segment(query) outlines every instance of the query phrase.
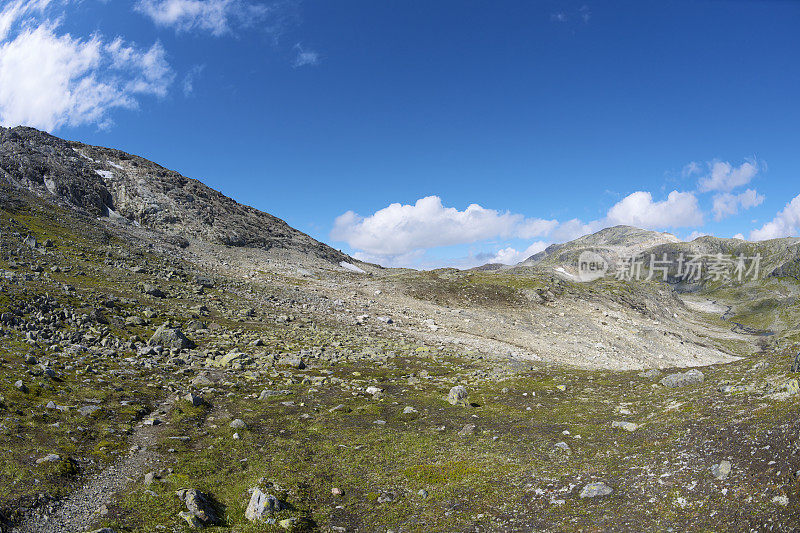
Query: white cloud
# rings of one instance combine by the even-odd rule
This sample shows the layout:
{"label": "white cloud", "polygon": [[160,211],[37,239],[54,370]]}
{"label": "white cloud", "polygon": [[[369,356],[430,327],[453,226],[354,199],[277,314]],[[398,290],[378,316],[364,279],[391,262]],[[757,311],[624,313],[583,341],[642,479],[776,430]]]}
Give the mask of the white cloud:
{"label": "white cloud", "polygon": [[317,65],[320,60],[320,55],[316,51],[305,49],[299,42],[294,48],[296,56],[293,62],[294,67],[310,66]]}
{"label": "white cloud", "polygon": [[650,229],[671,228],[698,226],[703,225],[703,214],[699,207],[696,196],[690,192],[684,192],[672,191],[664,201],[654,202],[650,192],[639,191],[631,194],[613,206],[608,212],[607,221],[609,225],[624,224]]}
{"label": "white cloud", "polygon": [[611,225],[604,220],[596,220],[585,223],[578,219],[571,219],[558,225],[551,233],[551,239],[556,242],[564,242],[576,239],[583,236],[593,233]]}
{"label": "white cloud", "polygon": [[248,3],[242,0],[141,0],[134,6],[137,11],[149,17],[155,23],[160,26],[174,28],[177,32],[202,31],[208,32],[215,36],[221,36],[230,32],[236,26],[251,26],[264,20],[272,11],[271,7],[265,5]]}
{"label": "white cloud", "polygon": [[522,251],[517,250],[511,246],[500,250],[485,263],[503,264],[508,265],[514,265],[544,250],[549,245],[543,241],[536,241]]}
{"label": "white cloud", "polygon": [[692,161],[684,166],[682,170],[682,176],[687,177],[699,174],[702,172],[702,167],[698,162]]}
{"label": "white cloud", "polygon": [[776,215],[774,219],[763,226],[760,229],[754,230],[750,233],[750,240],[758,241],[790,236],[797,236],[800,232],[800,195],[798,195],[786,205],[784,209]]}
{"label": "white cloud", "polygon": [[335,220],[331,239],[346,242],[352,247],[372,255],[393,256],[405,254],[415,250],[475,242],[496,237],[520,237],[529,238],[544,235],[554,227],[557,222],[538,219],[527,219],[520,214],[503,213],[471,203],[464,211],[444,207],[439,196],[430,196],[420,199],[413,205],[392,204],[365,218],[349,210]]}
{"label": "white cloud", "polygon": [[194,65],[186,74],[182,82],[184,96],[187,97],[191,96],[194,92],[194,84],[196,80],[205,69],[205,65]]}
{"label": "white cloud", "polygon": [[730,216],[736,215],[740,209],[746,210],[759,205],[764,201],[765,197],[759,194],[753,189],[748,189],[740,194],[724,193],[715,195],[713,201],[713,210],[716,222]]}
{"label": "white cloud", "polygon": [[705,232],[695,230],[691,233],[682,241],[686,242],[690,242],[696,239],[704,236],[708,236],[709,234]]}
{"label": "white cloud", "polygon": [[701,192],[718,191],[723,191],[728,192],[738,187],[748,184],[757,174],[759,170],[759,165],[757,161],[753,160],[744,162],[738,167],[733,166],[730,162],[716,161],[709,164],[710,173],[699,180],[699,188]]}
{"label": "white cloud", "polygon": [[[107,43],[98,33],[87,39],[76,38],[68,34],[58,34],[59,23],[47,20],[40,22],[27,18],[16,33],[0,42],[0,123],[7,126],[26,125],[52,131],[64,125],[74,126],[86,124],[110,125],[109,112],[117,108],[133,109],[138,106],[138,97],[144,95],[164,96],[174,76],[159,42],[148,49],[143,49],[118,39]],[[2,17],[9,17],[7,9],[17,9],[16,3],[2,11]]]}
{"label": "white cloud", "polygon": [[51,3],[51,0],[18,0],[7,3],[0,14],[0,41],[4,41],[10,34],[13,27],[21,20],[35,14],[43,15]]}

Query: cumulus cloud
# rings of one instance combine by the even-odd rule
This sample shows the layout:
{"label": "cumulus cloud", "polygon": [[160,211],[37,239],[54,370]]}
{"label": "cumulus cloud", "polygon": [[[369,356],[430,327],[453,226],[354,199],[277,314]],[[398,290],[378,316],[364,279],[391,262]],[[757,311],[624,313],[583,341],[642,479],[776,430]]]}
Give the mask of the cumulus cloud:
{"label": "cumulus cloud", "polygon": [[164,97],[174,76],[162,47],[158,42],[146,50],[117,38],[109,42],[97,34],[85,39],[59,33],[59,23],[51,20],[18,19],[45,8],[48,2],[37,1],[23,8],[19,2],[7,6],[0,15],[7,33],[0,44],[0,124],[7,126],[26,125],[52,131],[64,125],[75,126],[89,124],[107,126],[111,123],[109,112],[117,108],[132,109],[138,107],[138,97],[145,95]]}
{"label": "cumulus cloud", "polygon": [[530,238],[545,234],[558,223],[539,219],[528,219],[518,214],[504,213],[472,204],[462,211],[444,206],[439,196],[430,196],[420,199],[413,205],[392,204],[367,217],[362,217],[350,210],[336,219],[331,234],[333,240],[346,242],[352,247],[373,255],[390,256],[402,255],[418,249],[423,249],[475,242],[496,237],[519,237]]}
{"label": "cumulus cloud", "polygon": [[320,60],[320,56],[318,52],[304,48],[299,42],[294,48],[296,55],[293,64],[294,68],[305,66],[310,66],[317,65]]}
{"label": "cumulus cloud", "polygon": [[709,163],[709,174],[701,178],[699,182],[699,188],[701,192],[718,191],[728,192],[738,187],[746,185],[756,176],[759,170],[759,165],[757,161],[753,160],[742,163],[738,168],[728,162],[716,161]]}
{"label": "cumulus cloud", "polygon": [[699,226],[703,224],[703,214],[699,207],[697,198],[692,192],[684,192],[672,191],[664,201],[654,202],[651,193],[643,191],[638,191],[631,194],[616,204],[609,210],[607,218],[609,225],[622,224],[635,226],[649,229],[672,228]]}
{"label": "cumulus cloud", "polygon": [[512,247],[508,247],[500,250],[493,256],[484,262],[490,263],[510,265],[514,265],[544,250],[549,245],[543,241],[536,241],[523,250],[518,250]]}
{"label": "cumulus cloud", "polygon": [[753,189],[748,189],[740,194],[726,193],[715,195],[713,199],[713,211],[716,222],[728,217],[738,214],[740,209],[745,210],[755,207],[763,203],[765,197],[759,194]]}
{"label": "cumulus cloud", "polygon": [[764,225],[759,229],[753,230],[750,234],[750,240],[758,241],[791,236],[797,236],[800,232],[800,195],[798,195],[786,205],[784,209],[776,215],[774,219]]}
{"label": "cumulus cloud", "polygon": [[704,236],[708,236],[709,234],[705,232],[695,230],[695,231],[691,232],[685,239],[682,240],[685,242],[690,242],[696,239]]}
{"label": "cumulus cloud", "polygon": [[230,32],[237,26],[250,26],[261,22],[271,14],[272,7],[261,4],[249,3],[242,0],[139,0],[134,9],[148,17],[159,26],[174,28],[177,32],[201,31],[208,32],[215,36],[221,36]]}

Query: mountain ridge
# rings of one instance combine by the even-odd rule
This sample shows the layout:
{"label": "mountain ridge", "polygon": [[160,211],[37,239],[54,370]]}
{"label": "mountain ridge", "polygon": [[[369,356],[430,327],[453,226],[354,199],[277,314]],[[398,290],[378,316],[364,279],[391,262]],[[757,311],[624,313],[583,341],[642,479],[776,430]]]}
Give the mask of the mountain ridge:
{"label": "mountain ridge", "polygon": [[119,150],[69,141],[29,127],[0,128],[0,181],[98,217],[107,217],[117,221],[134,223],[178,239],[192,238],[212,243],[238,247],[293,250],[335,263],[355,261],[348,256],[294,228],[275,216],[235,201],[198,180],[186,177],[149,160]]}

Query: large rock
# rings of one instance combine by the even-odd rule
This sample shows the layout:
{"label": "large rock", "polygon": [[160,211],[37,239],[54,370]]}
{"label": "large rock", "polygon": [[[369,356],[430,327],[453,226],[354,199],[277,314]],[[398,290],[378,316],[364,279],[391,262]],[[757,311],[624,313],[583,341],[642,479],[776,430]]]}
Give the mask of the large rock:
{"label": "large rock", "polygon": [[662,385],[668,388],[676,388],[699,384],[704,381],[704,376],[702,372],[696,369],[692,369],[682,373],[676,373],[665,376],[661,381]]}
{"label": "large rock", "polygon": [[248,520],[253,521],[262,520],[267,512],[270,514],[279,512],[287,508],[286,504],[273,495],[262,492],[259,488],[255,488],[252,493],[249,503],[245,512],[245,516]]}
{"label": "large rock", "polygon": [[796,356],[790,368],[791,372],[796,372],[794,373],[800,372],[800,351]]}
{"label": "large rock", "polygon": [[164,324],[158,328],[149,341],[149,345],[154,346],[160,346],[173,349],[186,349],[191,348],[195,345],[177,328],[172,328]]}
{"label": "large rock", "polygon": [[610,495],[614,490],[603,482],[594,482],[586,485],[581,491],[579,496],[583,499],[588,498],[600,497]]}
{"label": "large rock", "polygon": [[465,387],[459,385],[451,388],[448,395],[447,401],[453,405],[466,405],[468,393]]}
{"label": "large rock", "polygon": [[219,525],[221,522],[214,508],[211,497],[195,489],[181,489],[175,493],[185,505],[187,510],[181,515],[191,524],[190,516],[195,518],[204,526]]}

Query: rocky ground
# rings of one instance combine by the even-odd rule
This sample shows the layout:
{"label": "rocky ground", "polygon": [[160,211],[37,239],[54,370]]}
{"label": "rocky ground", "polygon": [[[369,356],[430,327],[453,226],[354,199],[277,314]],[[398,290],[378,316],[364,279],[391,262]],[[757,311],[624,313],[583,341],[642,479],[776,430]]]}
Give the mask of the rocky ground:
{"label": "rocky ground", "polygon": [[754,334],[734,327],[718,294],[681,296],[662,284],[607,282],[577,285],[543,270],[508,273],[439,271],[431,273],[389,270],[358,264],[364,274],[292,251],[233,248],[189,239],[189,246],[138,227],[89,218],[4,188],[0,210],[0,509],[3,531],[191,531],[406,531],[791,530],[799,527],[798,388],[790,368],[798,348],[791,336]]}

